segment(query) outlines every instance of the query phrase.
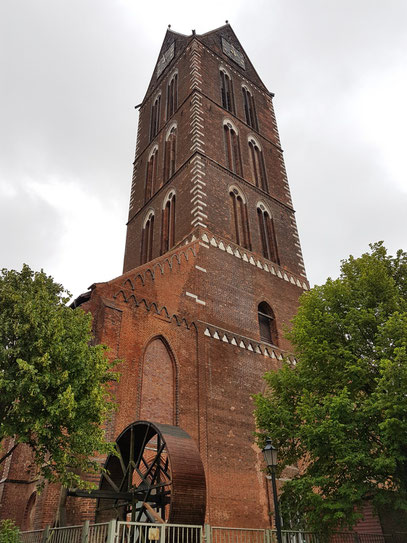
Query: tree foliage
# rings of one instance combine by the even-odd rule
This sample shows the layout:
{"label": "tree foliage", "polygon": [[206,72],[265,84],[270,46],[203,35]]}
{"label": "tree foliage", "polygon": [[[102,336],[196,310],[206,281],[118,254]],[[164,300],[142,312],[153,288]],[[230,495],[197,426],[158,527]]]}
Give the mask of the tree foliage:
{"label": "tree foliage", "polygon": [[301,297],[299,310],[288,336],[294,347],[297,358],[296,365],[285,362],[281,371],[266,373],[267,391],[256,396],[256,417],[259,430],[259,444],[268,433],[278,448],[280,456],[280,470],[289,465],[297,464],[301,467],[299,475],[284,485],[281,503],[286,516],[301,518],[308,528],[325,531],[353,525],[360,516],[360,507],[368,499],[376,506],[389,505],[394,508],[407,510],[407,254],[399,250],[395,257],[389,256],[382,243],[375,243],[369,252],[358,258],[351,257],[342,263],[340,277],[336,280],[328,279],[324,285],[315,287]]}
{"label": "tree foliage", "polygon": [[[25,264],[21,272],[2,270],[0,277],[0,443],[7,437],[13,438],[15,444],[25,443],[31,447],[38,474],[52,481],[58,481],[67,486],[84,486],[78,473],[98,471],[98,465],[92,457],[96,451],[107,453],[111,448],[104,438],[103,424],[113,408],[109,392],[109,381],[116,377],[111,371],[112,365],[107,358],[105,345],[91,346],[91,316],[80,309],[72,309],[66,305],[70,294],[43,272],[34,272]],[[0,451],[0,461],[4,460],[7,450]]]}
{"label": "tree foliage", "polygon": [[12,520],[8,519],[0,521],[0,543],[20,543],[20,533],[19,529]]}

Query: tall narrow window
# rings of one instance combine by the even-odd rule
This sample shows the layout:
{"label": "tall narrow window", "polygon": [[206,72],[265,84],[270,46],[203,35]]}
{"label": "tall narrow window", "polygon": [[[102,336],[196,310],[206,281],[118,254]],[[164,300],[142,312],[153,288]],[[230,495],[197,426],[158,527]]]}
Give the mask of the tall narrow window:
{"label": "tall narrow window", "polygon": [[142,232],[140,264],[143,264],[150,261],[152,258],[153,243],[154,229],[154,212],[150,211],[147,216],[144,225]]}
{"label": "tall narrow window", "polygon": [[260,234],[262,245],[262,252],[264,257],[278,264],[280,263],[279,259],[276,239],[273,219],[263,204],[259,204],[257,208],[257,212],[259,225]]}
{"label": "tall narrow window", "polygon": [[171,191],[167,197],[163,208],[162,217],[161,247],[161,255],[168,251],[174,246],[175,240],[175,202],[176,200],[174,191]]}
{"label": "tall narrow window", "polygon": [[235,110],[234,101],[233,86],[231,78],[225,70],[221,69],[220,71],[221,91],[221,97],[222,107],[234,114]]}
{"label": "tall narrow window", "polygon": [[242,165],[240,151],[239,139],[237,131],[235,127],[229,122],[224,122],[224,136],[226,153],[226,157],[227,167],[232,171],[237,174],[241,176],[242,174]]}
{"label": "tall narrow window", "polygon": [[169,131],[166,138],[165,145],[164,170],[164,182],[168,180],[175,173],[176,159],[176,126],[173,126]]}
{"label": "tall narrow window", "polygon": [[234,241],[245,248],[251,250],[251,246],[248,222],[247,206],[242,196],[236,188],[232,188],[229,193],[230,197],[232,224],[232,233]]}
{"label": "tall narrow window", "polygon": [[147,164],[146,176],[145,191],[145,201],[149,200],[152,196],[156,190],[157,174],[158,152],[158,147],[156,146],[150,154],[150,157]]}
{"label": "tall narrow window", "polygon": [[178,103],[178,73],[175,73],[171,79],[167,87],[167,120],[169,120],[176,110]]}
{"label": "tall narrow window", "polygon": [[254,182],[257,187],[262,189],[263,191],[268,192],[268,187],[265,168],[263,155],[261,150],[259,146],[255,140],[252,137],[249,141],[249,148],[251,157],[253,174]]}
{"label": "tall narrow window", "polygon": [[156,136],[159,130],[160,122],[160,111],[161,99],[161,95],[162,94],[158,95],[153,104],[151,112],[150,135],[150,141]]}
{"label": "tall narrow window", "polygon": [[260,336],[261,340],[270,344],[277,345],[277,329],[274,314],[270,306],[265,302],[261,302],[258,306],[258,317]]}
{"label": "tall narrow window", "polygon": [[254,99],[252,94],[247,88],[243,86],[242,88],[244,108],[246,121],[249,126],[258,131],[258,124],[256,111]]}

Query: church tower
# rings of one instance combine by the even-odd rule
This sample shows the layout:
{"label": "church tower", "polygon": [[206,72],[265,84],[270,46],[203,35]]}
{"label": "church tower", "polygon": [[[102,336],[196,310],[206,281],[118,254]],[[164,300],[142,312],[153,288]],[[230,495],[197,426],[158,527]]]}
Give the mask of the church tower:
{"label": "church tower", "polygon": [[[119,408],[107,427],[108,439],[115,440],[128,425],[139,420],[174,426],[187,432],[196,445],[205,470],[206,488],[206,522],[216,526],[270,527],[272,500],[261,454],[254,442],[253,394],[262,390],[264,372],[278,368],[291,349],[282,332],[297,310],[299,296],[308,287],[273,106],[273,96],[264,85],[229,24],[207,33],[187,36],[168,30],[140,110],[130,201],[123,275],[106,283],[97,283],[75,303],[93,314],[95,341],[109,345],[112,358],[122,359],[116,393]],[[95,501],[67,497],[67,523],[98,520]],[[32,528],[52,523],[52,505],[58,501],[51,484],[37,501]]]}
{"label": "church tower", "polygon": [[[138,345],[132,372],[139,368],[139,376],[132,375],[139,402],[131,410],[131,417],[175,423],[188,431],[197,442],[206,471],[207,493],[207,522],[213,524],[257,527],[269,524],[270,498],[259,452],[253,442],[254,422],[251,395],[262,389],[262,375],[268,370],[277,368],[290,347],[282,332],[296,311],[300,294],[308,288],[294,213],[273,106],[273,94],[266,89],[230,25],[226,25],[202,35],[185,36],[168,29],[140,111],[129,212],[124,267],[120,293],[115,300],[144,314],[131,336]],[[163,360],[171,357],[175,369],[170,372],[168,363]],[[131,362],[122,350],[118,355]]]}

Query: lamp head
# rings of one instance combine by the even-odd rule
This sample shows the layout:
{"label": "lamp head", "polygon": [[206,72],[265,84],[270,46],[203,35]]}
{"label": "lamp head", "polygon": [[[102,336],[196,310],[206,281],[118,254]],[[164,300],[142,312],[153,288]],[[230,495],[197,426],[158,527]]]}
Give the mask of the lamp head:
{"label": "lamp head", "polygon": [[266,442],[266,444],[262,451],[264,456],[265,461],[267,465],[269,468],[274,467],[276,467],[278,462],[277,454],[277,450],[272,444],[270,437],[267,437]]}

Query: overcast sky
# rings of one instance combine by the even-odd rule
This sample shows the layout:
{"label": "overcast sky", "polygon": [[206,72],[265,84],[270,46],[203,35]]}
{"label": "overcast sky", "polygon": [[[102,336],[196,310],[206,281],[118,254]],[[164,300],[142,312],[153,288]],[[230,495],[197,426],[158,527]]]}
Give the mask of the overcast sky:
{"label": "overcast sky", "polygon": [[144,96],[168,23],[175,30],[189,35],[194,28],[198,34],[220,27],[228,19],[267,88],[276,94],[274,102],[308,275],[312,285],[338,275],[340,259],[366,251],[370,242],[383,239],[390,250],[407,249],[407,173],[406,158],[407,94],[407,4],[406,0],[235,0],[231,1],[207,0],[203,3],[156,0],[152,2],[133,0],[0,0],[0,267],[20,269],[24,261],[36,270],[42,268],[77,296],[92,283],[111,279],[122,272],[127,212],[138,115],[134,108]]}

